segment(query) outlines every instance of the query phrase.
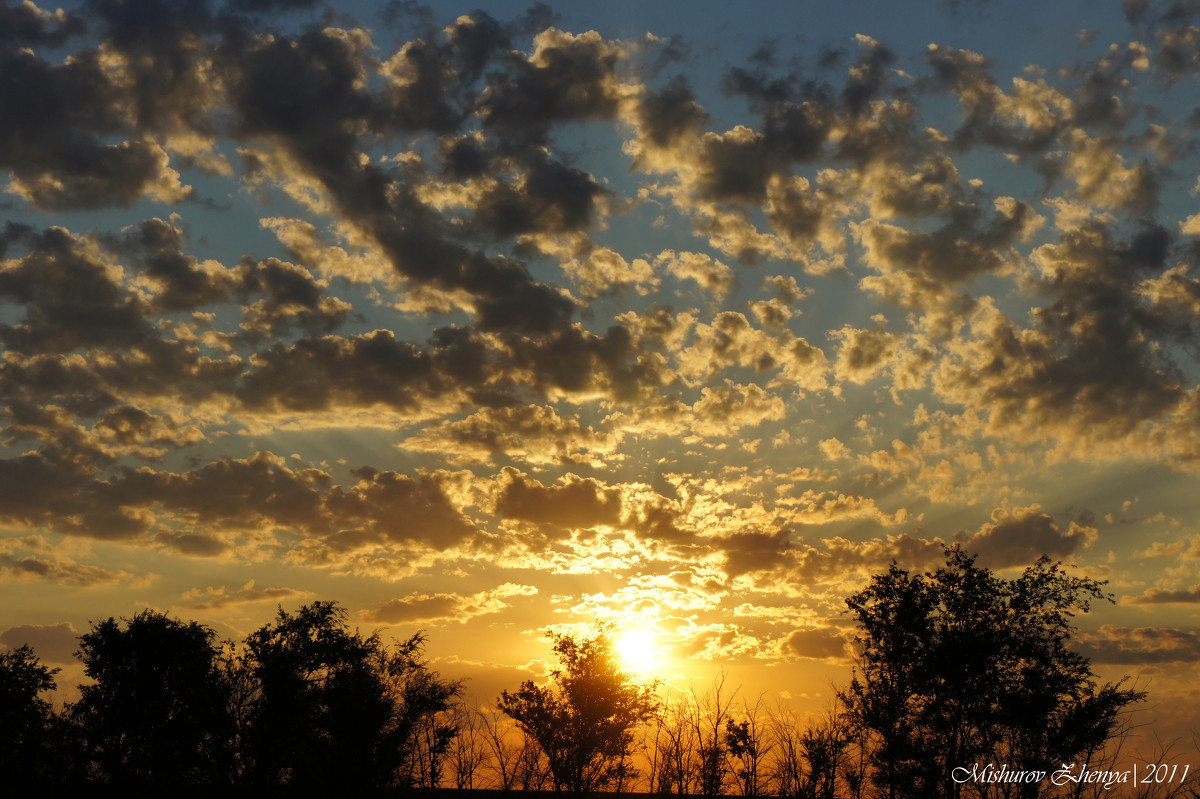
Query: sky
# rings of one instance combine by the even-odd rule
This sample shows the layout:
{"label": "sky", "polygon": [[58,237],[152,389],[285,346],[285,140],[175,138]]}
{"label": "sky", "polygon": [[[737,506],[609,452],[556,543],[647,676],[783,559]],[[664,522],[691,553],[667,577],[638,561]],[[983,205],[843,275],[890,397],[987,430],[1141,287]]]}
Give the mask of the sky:
{"label": "sky", "polygon": [[1106,681],[1128,677],[1151,694],[1141,717],[1151,731],[1191,732],[1200,644],[1200,537],[1195,496],[1200,449],[1200,5],[1193,2],[853,2],[489,4],[486,13],[450,3],[324,4],[302,0],[109,0],[60,8],[28,2],[0,6],[0,427],[0,644],[32,643],[67,685],[79,680],[74,638],[94,621],[151,608],[201,622],[234,641],[305,601],[337,599],[360,629],[403,639],[422,628],[434,666],[484,701],[546,671],[548,629],[570,631],[604,620],[643,636],[638,672],[701,688],[724,668],[742,691],[817,712],[849,674],[854,629],[844,599],[893,562],[917,572],[938,566],[945,545],[960,544],[1005,577],[1046,556],[1106,585],[1114,599],[1079,617],[1076,644]]}

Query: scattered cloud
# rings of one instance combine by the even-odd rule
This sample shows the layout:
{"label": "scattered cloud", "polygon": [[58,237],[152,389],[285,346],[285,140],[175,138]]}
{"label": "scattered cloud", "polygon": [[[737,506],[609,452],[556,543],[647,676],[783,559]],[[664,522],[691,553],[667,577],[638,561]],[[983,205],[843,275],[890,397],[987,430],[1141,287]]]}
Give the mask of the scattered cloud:
{"label": "scattered cloud", "polygon": [[[263,584],[197,586],[182,596],[194,609],[254,611],[354,582],[363,622],[408,624],[517,618],[536,592],[567,616],[637,613],[671,635],[679,653],[705,660],[840,659],[846,647],[826,601],[891,564],[929,569],[950,541],[1002,570],[1039,558],[1104,561],[1123,602],[1181,615],[1196,602],[1196,542],[1184,497],[1200,461],[1200,273],[1196,266],[1197,117],[1183,98],[1200,57],[1199,17],[1184,3],[1135,1],[1054,43],[1054,25],[1028,33],[1031,64],[1009,64],[1011,29],[980,3],[977,21],[961,15],[965,48],[911,42],[904,31],[812,31],[836,39],[790,54],[781,43],[744,58],[691,24],[628,41],[603,13],[590,31],[542,6],[520,19],[392,7],[386,24],[331,9],[298,15],[269,2],[237,14],[214,0],[196,0],[160,14],[108,3],[50,12],[28,2],[0,9],[0,140],[5,221],[0,238],[0,580],[40,598],[83,589],[172,603],[198,568],[252,565]],[[1186,629],[1109,627],[1084,641],[1106,663],[1191,662],[1195,644]],[[1135,518],[1127,506],[1084,507],[1114,486],[1143,499]],[[59,626],[19,628],[55,649],[74,628]],[[1146,573],[1146,558],[1178,558],[1167,575]],[[1155,525],[1155,542],[1133,541],[1134,522]],[[711,45],[718,54],[697,71],[687,59]],[[824,616],[792,614],[800,597]]]}

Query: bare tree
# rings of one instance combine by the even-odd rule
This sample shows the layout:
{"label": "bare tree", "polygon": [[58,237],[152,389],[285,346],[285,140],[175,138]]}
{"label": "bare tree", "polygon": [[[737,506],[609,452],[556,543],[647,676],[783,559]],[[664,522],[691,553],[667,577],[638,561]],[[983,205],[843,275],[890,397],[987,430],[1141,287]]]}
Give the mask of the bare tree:
{"label": "bare tree", "polygon": [[523,730],[519,730],[520,738],[520,744],[515,775],[515,786],[522,791],[544,791],[552,781],[552,774],[549,760],[534,738]]}
{"label": "bare tree", "polygon": [[852,719],[846,715],[836,698],[822,716],[806,727],[802,727],[795,715],[790,710],[782,709],[771,715],[769,723],[774,752],[768,772],[773,793],[779,796],[800,797],[807,799],[862,798],[867,764],[867,747]]}
{"label": "bare tree", "polygon": [[728,674],[722,669],[714,679],[712,686],[697,705],[693,721],[699,749],[699,792],[709,796],[723,793],[725,781],[729,771],[726,743],[723,733],[726,725],[731,719],[732,702],[740,690],[740,686],[730,691],[726,685]]}
{"label": "bare tree", "polygon": [[697,712],[694,694],[686,691],[673,700],[669,694],[658,719],[656,739],[657,780],[652,788],[660,793],[682,795],[694,794],[699,770],[697,763],[699,755],[692,718]]}
{"label": "bare tree", "polygon": [[743,701],[742,718],[737,721],[729,718],[726,722],[726,746],[729,756],[735,762],[733,770],[741,796],[753,797],[762,795],[765,787],[764,767],[771,755],[774,745],[768,733],[768,725],[762,717],[763,696],[761,694],[752,707]]}
{"label": "bare tree", "polygon": [[479,710],[465,701],[456,703],[449,712],[450,722],[458,731],[448,754],[450,776],[455,787],[461,790],[477,788],[478,773],[489,755],[483,723]]}
{"label": "bare tree", "polygon": [[521,740],[523,736],[515,724],[504,719],[491,709],[480,708],[475,711],[485,745],[489,754],[487,765],[493,775],[490,786],[505,791],[511,790],[514,786],[521,756]]}

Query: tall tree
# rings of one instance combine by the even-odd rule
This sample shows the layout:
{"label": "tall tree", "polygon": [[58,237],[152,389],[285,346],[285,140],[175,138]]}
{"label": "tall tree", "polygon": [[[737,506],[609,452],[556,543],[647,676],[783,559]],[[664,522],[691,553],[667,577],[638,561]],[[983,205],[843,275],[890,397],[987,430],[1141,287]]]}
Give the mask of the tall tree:
{"label": "tall tree", "polygon": [[440,763],[456,729],[443,718],[461,692],[461,683],[441,679],[419,656],[425,638],[419,633],[389,650],[375,634],[365,637],[347,627],[345,611],[334,602],[317,601],[291,614],[280,609],[275,621],[248,635],[242,666],[255,692],[249,702],[244,737],[249,782],[349,788],[389,785],[437,785]]}
{"label": "tall tree", "polygon": [[44,781],[54,778],[52,763],[55,753],[53,729],[56,721],[49,702],[42,698],[42,693],[56,689],[55,674],[60,670],[49,668],[42,664],[30,646],[24,645],[0,654],[0,772],[6,779],[22,783],[28,781]]}
{"label": "tall tree", "polygon": [[[854,677],[843,698],[853,719],[873,735],[872,763],[874,780],[888,797],[957,797],[961,788],[951,777],[953,767],[978,762],[1006,763],[1012,768],[1049,770],[1103,744],[1114,731],[1122,711],[1145,694],[1110,684],[1099,686],[1086,658],[1068,648],[1074,612],[1087,612],[1090,601],[1107,598],[1099,581],[1069,576],[1044,556],[1015,580],[1000,579],[957,546],[946,550],[946,564],[933,573],[913,576],[893,564],[887,572],[875,576],[867,588],[846,600],[859,625],[859,655]],[[1037,784],[1030,784],[1031,796],[1036,796]]]}
{"label": "tall tree", "polygon": [[227,687],[218,668],[214,631],[195,622],[185,622],[148,609],[121,623],[110,617],[80,637],[79,656],[92,683],[80,686],[81,699],[68,710],[80,727],[95,778],[116,783],[152,783],[169,784],[223,782],[229,778],[226,743],[230,740]]}
{"label": "tall tree", "polygon": [[551,672],[551,684],[543,687],[526,680],[514,694],[503,690],[499,699],[499,708],[515,720],[537,743],[547,757],[556,790],[593,791],[620,782],[626,777],[634,739],[633,730],[653,717],[656,704],[653,685],[639,685],[620,666],[608,627],[598,626],[591,637],[580,639],[572,635],[549,633],[560,667]]}

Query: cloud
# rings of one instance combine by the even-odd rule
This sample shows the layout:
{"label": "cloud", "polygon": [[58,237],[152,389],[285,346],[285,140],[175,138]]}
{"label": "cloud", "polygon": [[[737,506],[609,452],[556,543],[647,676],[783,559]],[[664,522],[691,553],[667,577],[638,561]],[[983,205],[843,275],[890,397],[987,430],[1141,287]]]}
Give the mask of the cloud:
{"label": "cloud", "polygon": [[188,602],[200,600],[190,607],[200,610],[218,610],[246,604],[264,602],[281,602],[285,600],[301,599],[311,596],[310,592],[284,587],[269,587],[257,588],[253,579],[235,591],[230,591],[224,586],[201,589],[190,589],[183,594],[182,599]]}
{"label": "cloud", "polygon": [[840,344],[835,368],[839,380],[863,384],[886,366],[897,346],[898,337],[886,332],[882,320],[876,328],[864,330],[847,326],[831,334]]}
{"label": "cloud", "polygon": [[74,662],[74,653],[79,649],[78,630],[67,621],[53,625],[22,625],[10,628],[0,633],[0,644],[14,649],[26,644],[32,647],[38,658],[49,663],[69,664]]}
{"label": "cloud", "polygon": [[1195,604],[1200,603],[1200,584],[1187,589],[1178,589],[1172,590],[1151,588],[1146,590],[1143,594],[1135,596],[1126,596],[1121,599],[1123,604],[1147,605],[1170,604]]}
{"label": "cloud", "polygon": [[[960,542],[996,569],[1120,548],[1122,531],[1057,512],[1100,467],[1115,480],[1140,463],[1192,471],[1200,461],[1196,351],[1200,303],[1195,214],[1181,204],[1194,175],[1196,117],[1173,100],[1200,53],[1194,9],[1172,1],[1125,3],[1130,25],[1014,74],[1008,61],[935,43],[915,54],[863,34],[842,47],[764,48],[723,72],[720,98],[686,71],[705,45],[658,31],[627,42],[608,30],[568,30],[542,5],[514,20],[393,5],[373,29],[307,0],[199,1],[171,6],[104,3],[56,13],[24,2],[0,10],[0,140],[9,221],[0,232],[0,412],[0,574],[30,590],[151,586],[127,562],[281,563],[290,570],[395,582],[359,618],[386,625],[521,615],[521,597],[555,584],[553,607],[567,614],[659,613],[683,653],[702,658],[843,658],[845,641],[820,618],[776,611],[789,598],[829,597],[895,562],[916,570],[937,566],[945,540]],[[196,587],[185,600],[212,612],[311,596],[299,576],[282,584]],[[1113,660],[1190,658],[1188,631],[1150,633],[1145,628],[1091,641]],[[483,559],[503,573],[491,591],[426,580]],[[1125,599],[1130,604],[1193,603],[1195,589],[1156,587]],[[1191,541],[1173,541],[1147,552],[1189,556]],[[627,582],[603,588],[586,582],[599,572]],[[1114,578],[1142,586],[1135,564]],[[707,622],[724,607],[738,622]]]}
{"label": "cloud", "polygon": [[1072,521],[1065,531],[1036,505],[1023,508],[997,509],[992,512],[992,522],[984,525],[976,532],[963,540],[963,546],[968,550],[979,555],[982,564],[992,568],[1000,568],[1028,565],[1044,554],[1052,558],[1068,557],[1091,545],[1099,537],[1096,528]]}
{"label": "cloud", "polygon": [[684,658],[705,661],[723,662],[744,657],[754,657],[763,649],[763,643],[758,638],[744,631],[738,625],[719,623],[691,625],[677,633],[679,640],[671,646],[673,653]]}
{"label": "cloud", "polygon": [[40,557],[32,554],[20,557],[9,554],[0,554],[0,575],[5,581],[18,582],[31,582],[46,581],[81,588],[88,588],[121,584],[147,584],[154,579],[155,575],[138,576],[123,570],[114,570],[92,565],[80,564],[71,559],[63,557]]}
{"label": "cloud", "polygon": [[394,625],[435,622],[455,620],[464,623],[477,616],[501,612],[509,606],[508,598],[537,595],[538,591],[534,586],[506,583],[493,589],[466,596],[452,593],[424,594],[415,594],[391,600],[374,609],[360,612],[359,618],[368,623]]}
{"label": "cloud", "polygon": [[811,391],[826,387],[826,357],[822,351],[789,331],[770,332],[754,327],[743,313],[726,311],[716,315],[711,324],[694,325],[693,341],[679,351],[678,360],[681,372],[694,380],[710,380],[734,367],[749,367],[759,374],[781,370],[783,378]]}
{"label": "cloud", "polygon": [[942,557],[943,545],[941,541],[913,537],[906,533],[856,542],[839,537],[824,539],[817,545],[795,542],[784,531],[773,533],[744,533],[728,537],[721,542],[725,553],[724,569],[729,578],[750,577],[753,585],[765,587],[774,585],[776,591],[782,585],[801,587],[824,582],[835,582],[867,576],[884,569],[894,560],[904,568],[926,568],[935,564]]}
{"label": "cloud", "polygon": [[852,651],[850,642],[844,635],[832,629],[815,627],[794,630],[778,641],[778,653],[785,658],[845,661],[850,657]]}
{"label": "cloud", "polygon": [[525,405],[492,409],[483,409],[459,421],[438,423],[425,426],[419,433],[404,440],[400,446],[413,451],[441,453],[454,460],[485,461],[506,457],[537,464],[586,464],[601,465],[603,456],[612,455],[619,438],[585,425],[576,418],[561,418],[551,406]]}
{"label": "cloud", "polygon": [[621,491],[594,479],[568,474],[552,485],[547,486],[510,467],[505,467],[493,510],[499,517],[525,520],[562,529],[588,528],[600,525],[616,525],[620,523]]}
{"label": "cloud", "polygon": [[647,260],[637,257],[630,263],[620,253],[608,248],[599,248],[590,253],[584,261],[572,260],[563,265],[564,271],[579,283],[585,296],[592,297],[629,287],[644,295],[660,284],[660,279],[654,275],[654,269]]}
{"label": "cloud", "polygon": [[1077,190],[1081,198],[1103,207],[1142,212],[1153,209],[1158,203],[1158,181],[1153,171],[1144,162],[1131,167],[1126,166],[1124,157],[1117,151],[1113,142],[1090,138],[1079,129],[1073,131],[1068,141],[1071,148],[1066,161],[1065,170],[1077,184]]}
{"label": "cloud", "polygon": [[723,298],[731,288],[733,281],[733,272],[729,267],[720,261],[702,253],[688,252],[677,253],[672,250],[665,250],[656,257],[655,263],[682,281],[690,279],[719,299]]}
{"label": "cloud", "polygon": [[1086,633],[1079,635],[1073,647],[1097,664],[1128,665],[1144,665],[1178,663],[1193,663],[1200,659],[1200,635],[1194,630],[1166,627],[1148,627],[1128,628],[1107,624],[1094,633]]}
{"label": "cloud", "polygon": [[783,399],[753,384],[740,385],[727,381],[724,386],[703,388],[701,398],[692,407],[693,419],[692,428],[701,435],[722,435],[746,427],[756,427],[764,422],[783,418],[785,410]]}
{"label": "cloud", "polygon": [[25,317],[15,324],[0,325],[0,341],[8,350],[33,354],[63,352],[84,348],[116,347],[121,349],[150,342],[156,337],[147,318],[148,308],[122,285],[120,267],[108,260],[93,240],[74,236],[63,228],[54,227],[31,239],[29,255],[0,264],[0,296],[24,305]]}

